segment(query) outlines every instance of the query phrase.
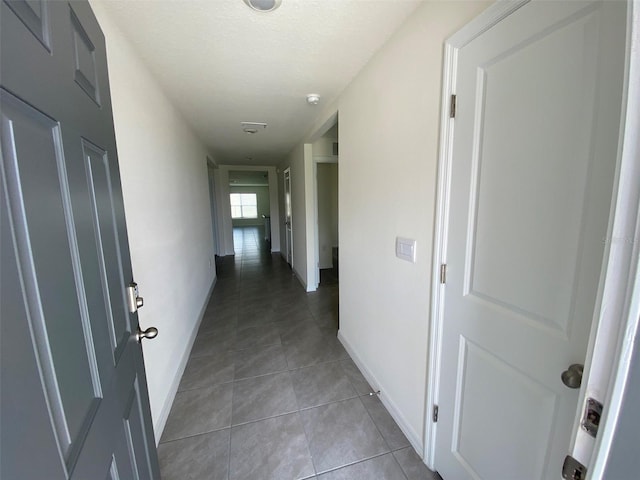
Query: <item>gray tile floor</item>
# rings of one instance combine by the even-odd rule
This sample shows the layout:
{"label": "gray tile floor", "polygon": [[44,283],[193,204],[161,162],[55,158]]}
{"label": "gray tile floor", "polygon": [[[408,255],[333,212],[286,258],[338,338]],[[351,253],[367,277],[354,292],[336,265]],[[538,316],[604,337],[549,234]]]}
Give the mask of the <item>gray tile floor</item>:
{"label": "gray tile floor", "polygon": [[270,254],[260,228],[245,228],[234,229],[235,257],[226,257],[218,265],[218,282],[208,305],[159,446],[161,470],[163,480],[212,479],[219,480],[286,480],[303,479],[336,480],[378,479],[383,480],[435,480],[441,478],[426,468],[378,398],[368,394],[372,390],[336,337],[338,326],[338,286],[334,281],[312,293],[306,293],[279,254]]}

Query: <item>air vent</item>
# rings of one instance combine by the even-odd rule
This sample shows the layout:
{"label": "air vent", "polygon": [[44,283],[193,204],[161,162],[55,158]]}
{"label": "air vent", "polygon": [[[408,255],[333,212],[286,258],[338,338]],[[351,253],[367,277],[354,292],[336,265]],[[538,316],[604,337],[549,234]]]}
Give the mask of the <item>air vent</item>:
{"label": "air vent", "polygon": [[254,134],[261,130],[266,129],[267,125],[266,123],[260,122],[241,122],[241,126],[244,132],[248,134]]}

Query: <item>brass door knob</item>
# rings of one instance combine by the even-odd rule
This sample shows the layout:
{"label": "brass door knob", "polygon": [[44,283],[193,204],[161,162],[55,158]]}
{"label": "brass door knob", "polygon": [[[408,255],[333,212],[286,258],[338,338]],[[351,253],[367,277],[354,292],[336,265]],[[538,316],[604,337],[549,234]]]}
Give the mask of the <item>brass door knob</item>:
{"label": "brass door knob", "polygon": [[581,364],[571,364],[568,369],[561,373],[561,377],[563,384],[568,387],[572,389],[576,389],[580,388],[582,379],[584,366]]}

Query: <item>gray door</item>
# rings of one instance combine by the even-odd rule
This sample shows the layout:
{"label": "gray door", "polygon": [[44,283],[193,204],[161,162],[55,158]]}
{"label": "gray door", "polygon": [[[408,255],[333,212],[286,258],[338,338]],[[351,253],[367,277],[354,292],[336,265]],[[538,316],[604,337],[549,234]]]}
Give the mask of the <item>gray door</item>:
{"label": "gray door", "polygon": [[112,117],[103,36],[87,1],[76,2],[24,0],[1,1],[1,163],[1,280],[1,439],[0,477],[4,479],[151,479],[159,476],[141,348],[136,338],[138,319],[134,308],[129,306],[127,290],[132,277]]}

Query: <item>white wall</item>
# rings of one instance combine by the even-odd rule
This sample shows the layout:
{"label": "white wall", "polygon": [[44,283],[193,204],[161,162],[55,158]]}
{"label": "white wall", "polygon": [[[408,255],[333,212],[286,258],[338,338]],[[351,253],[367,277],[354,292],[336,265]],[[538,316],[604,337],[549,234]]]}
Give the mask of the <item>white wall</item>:
{"label": "white wall", "polygon": [[[486,8],[490,2],[468,1],[426,1],[378,52],[333,104],[326,105],[305,140],[312,141],[326,130],[326,125],[338,116],[339,143],[340,327],[339,338],[375,388],[381,390],[381,399],[419,453],[423,451],[424,435],[428,344],[435,200],[443,48],[444,40]],[[417,264],[412,264],[395,257],[395,236],[409,237],[417,240]]]}
{"label": "white wall", "polygon": [[[407,22],[378,53],[339,98],[340,180],[339,186],[340,274],[340,336],[382,393],[382,399],[392,412],[418,451],[422,450],[424,433],[426,378],[432,260],[443,46],[444,40],[486,7],[486,2],[427,2],[416,11]],[[417,240],[417,262],[413,264],[396,258],[394,250],[396,235]]]}
{"label": "white wall", "polygon": [[[313,169],[312,144],[299,144],[291,151],[286,160],[279,165],[279,176],[282,177],[284,170],[290,166],[291,184],[293,250],[293,263],[292,267],[296,275],[307,291],[315,290],[315,252],[308,250],[308,242],[314,234],[313,229],[313,221],[314,215],[311,200],[313,192]],[[284,207],[280,216],[281,233],[284,237]],[[282,178],[278,178],[281,185],[282,185]]]}
{"label": "white wall", "polygon": [[334,142],[337,142],[337,138],[331,134],[335,133],[333,128],[332,130],[314,142],[313,143],[313,156],[333,156],[333,146]]}
{"label": "white wall", "polygon": [[206,150],[177,110],[173,107],[141,60],[102,10],[99,2],[92,1],[92,7],[105,34],[114,118],[133,271],[145,303],[139,314],[141,329],[156,325],[159,331],[158,337],[143,344],[152,415],[157,442],[163,429],[201,317],[202,310],[214,281],[212,228],[207,177]]}

